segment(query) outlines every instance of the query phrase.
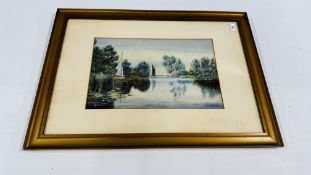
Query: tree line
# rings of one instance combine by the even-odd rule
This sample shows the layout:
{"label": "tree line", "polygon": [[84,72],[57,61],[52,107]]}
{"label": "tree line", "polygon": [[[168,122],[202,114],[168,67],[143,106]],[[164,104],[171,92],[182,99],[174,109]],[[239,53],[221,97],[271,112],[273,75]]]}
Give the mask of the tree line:
{"label": "tree line", "polygon": [[[108,75],[112,76],[116,75],[117,71],[119,57],[113,46],[109,45],[106,46],[100,49],[97,45],[93,49],[93,56],[91,69],[91,73],[98,74],[100,73],[105,75],[108,76]],[[140,61],[136,67],[132,67],[130,62],[126,59],[124,59],[121,64],[122,66],[123,75],[127,77],[133,76],[140,77],[149,77],[150,73],[150,65],[145,61]],[[95,39],[95,43],[96,45],[96,41]]]}
{"label": "tree line", "polygon": [[[180,58],[173,56],[164,55],[162,59],[162,64],[165,69],[167,73],[171,74],[171,76],[175,77],[184,76],[193,77],[197,79],[204,80],[217,80],[218,77],[215,58],[203,57],[199,59],[195,58],[191,63],[189,70],[186,70],[185,65]],[[100,49],[98,46],[94,46],[93,51],[93,56],[91,69],[91,73],[96,75],[97,74],[102,74],[106,76],[110,76],[112,77],[116,75],[117,71],[119,57],[113,46],[108,45]],[[142,61],[137,64],[137,66],[133,67],[131,62],[125,59],[121,62],[123,74],[126,77],[140,77],[145,78],[150,76],[150,65],[146,61]],[[96,39],[94,44],[96,44]]]}
{"label": "tree line", "polygon": [[191,67],[188,72],[185,68],[185,65],[181,60],[180,58],[176,58],[175,56],[170,56],[164,55],[163,58],[162,64],[167,72],[168,73],[175,77],[183,76],[187,76],[194,77],[197,79],[202,80],[217,80],[218,78],[216,63],[216,62],[215,58],[209,59],[211,58],[205,57],[200,58],[202,59],[194,59],[191,63]]}
{"label": "tree line", "polygon": [[150,73],[150,65],[145,61],[143,61],[139,62],[137,66],[133,68],[131,65],[131,63],[126,59],[125,58],[122,62],[123,75],[126,77],[142,77],[144,78],[149,77]]}

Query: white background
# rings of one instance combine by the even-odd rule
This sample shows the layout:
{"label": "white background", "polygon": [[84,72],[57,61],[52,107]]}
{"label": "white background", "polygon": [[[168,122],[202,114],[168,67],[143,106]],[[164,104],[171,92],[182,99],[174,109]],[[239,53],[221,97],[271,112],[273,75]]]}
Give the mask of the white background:
{"label": "white background", "polygon": [[[69,175],[86,174],[90,175],[101,174],[110,175],[129,174],[134,175],[157,174],[176,174],[180,175],[199,174],[237,175],[246,174],[261,174],[304,175],[311,174],[311,95],[310,91],[311,87],[311,55],[310,51],[311,43],[311,3],[307,0],[297,0],[293,1],[277,0],[272,1],[266,0],[257,1],[231,0],[204,1],[186,0],[160,0],[156,1],[142,0],[121,1],[113,0],[99,0],[95,1],[79,0],[72,1],[48,0],[19,0],[1,0],[0,5],[0,162],[0,175],[14,174],[31,175]],[[259,53],[285,145],[283,148],[219,148],[141,149],[87,150],[57,150],[23,151],[22,146],[27,127],[36,90],[51,30],[55,12],[57,7],[70,8],[142,9],[199,10],[247,11]]]}

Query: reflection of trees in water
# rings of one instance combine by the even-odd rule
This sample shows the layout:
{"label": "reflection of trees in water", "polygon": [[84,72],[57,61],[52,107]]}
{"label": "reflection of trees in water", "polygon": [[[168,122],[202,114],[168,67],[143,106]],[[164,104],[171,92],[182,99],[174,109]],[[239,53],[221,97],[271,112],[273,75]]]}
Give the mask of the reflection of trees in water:
{"label": "reflection of trees in water", "polygon": [[153,91],[156,86],[156,81],[157,80],[153,79],[152,78],[151,85]]}
{"label": "reflection of trees in water", "polygon": [[[119,77],[112,78],[110,77],[98,76],[94,77],[90,80],[89,89],[87,100],[87,108],[113,108],[116,101],[120,101],[122,104],[122,99],[127,97],[131,95],[132,88],[136,89],[141,92],[147,92],[150,88],[154,89],[156,87],[157,79],[139,78],[117,78]],[[211,98],[216,96],[220,94],[220,89],[218,81],[201,80],[183,79],[179,79],[178,78],[168,81],[169,85],[169,92],[176,98],[181,98],[186,95],[187,90],[192,89],[188,86],[196,86],[200,88],[203,97],[207,97]]]}
{"label": "reflection of trees in water", "polygon": [[142,92],[144,92],[148,90],[150,86],[150,80],[148,79],[137,79],[133,80],[133,87],[138,90]]}
{"label": "reflection of trees in water", "polygon": [[201,90],[203,97],[207,97],[207,96],[212,98],[213,97],[214,97],[219,94],[220,94],[220,91],[219,82],[214,82],[210,83],[207,81],[195,81],[194,84],[201,88]]}
{"label": "reflection of trees in water", "polygon": [[114,84],[113,87],[114,85],[113,89],[117,92],[118,92],[122,94],[126,94],[130,93],[130,91],[133,85],[132,82],[128,81],[120,80],[114,80]]}
{"label": "reflection of trees in water", "polygon": [[92,92],[96,93],[97,92],[104,92],[112,90],[113,86],[112,87],[113,81],[113,80],[112,76],[103,74],[101,73],[97,74],[93,74],[93,72],[90,76],[90,79],[88,91],[92,93]]}
{"label": "reflection of trees in water", "polygon": [[114,79],[110,77],[100,76],[102,77],[91,77],[90,83],[89,86],[89,90],[87,100],[87,108],[113,108],[114,102],[115,101],[125,97],[129,94],[132,88],[132,87],[142,92],[143,92],[147,91],[150,87],[150,80],[148,79],[143,78],[127,79],[118,79],[116,78]]}
{"label": "reflection of trees in water", "polygon": [[169,82],[170,86],[170,93],[172,93],[174,97],[180,97],[184,95],[185,95],[185,94],[187,90],[187,84],[193,83],[192,82],[192,80],[174,80]]}
{"label": "reflection of trees in water", "polygon": [[[105,77],[95,78],[95,77],[91,79],[91,83],[89,85],[89,89],[88,89],[90,93],[101,93],[103,94],[113,90],[120,93],[125,94],[131,93],[130,92],[130,91],[132,87],[142,92],[143,92],[147,91],[150,87],[150,80],[148,79],[142,78],[144,79],[139,78],[135,79],[113,79],[110,77]],[[152,86],[155,87],[155,80],[152,81],[154,81]]]}
{"label": "reflection of trees in water", "polygon": [[114,82],[114,90],[123,94],[129,94],[131,90],[132,87],[142,92],[143,92],[147,91],[150,87],[150,80],[148,79],[143,79],[137,78],[139,79],[116,79]]}

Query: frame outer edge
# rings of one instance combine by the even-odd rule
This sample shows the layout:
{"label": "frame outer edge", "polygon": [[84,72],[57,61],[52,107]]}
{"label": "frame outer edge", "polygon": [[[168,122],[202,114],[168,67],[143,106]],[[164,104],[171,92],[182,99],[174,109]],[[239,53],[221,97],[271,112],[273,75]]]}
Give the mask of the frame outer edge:
{"label": "frame outer edge", "polygon": [[[104,10],[82,9],[57,9],[56,15],[46,54],[34,103],[23,147],[24,149],[57,148],[103,148],[112,147],[116,148],[127,147],[147,147],[190,146],[194,147],[198,146],[211,147],[246,147],[279,146],[283,146],[282,140],[264,76],[249,22],[246,12],[226,12],[204,11],[167,11],[123,10]],[[234,21],[243,27],[243,35],[240,34],[241,41],[243,46],[244,53],[254,58],[255,67],[248,63],[248,69],[252,69],[259,74],[258,81],[256,77],[252,79],[252,87],[255,91],[254,84],[259,84],[263,93],[255,96],[257,102],[264,103],[267,107],[268,116],[260,116],[262,122],[268,127],[264,133],[269,134],[260,138],[257,134],[255,137],[242,137],[239,139],[235,137],[218,136],[214,138],[212,137],[203,137],[199,140],[198,137],[173,137],[167,136],[161,137],[155,136],[137,142],[137,138],[125,137],[126,141],[121,142],[120,138],[113,136],[108,136],[95,138],[91,137],[45,137],[44,132],[45,123],[47,119],[47,113],[49,106],[53,89],[58,63],[68,19],[120,19],[129,20],[133,19],[138,20],[164,20],[205,21]],[[48,87],[48,90],[44,90],[44,87]],[[266,114],[266,111],[260,114]],[[258,97],[263,95],[264,98]],[[187,13],[190,13],[189,17]]]}
{"label": "frame outer edge", "polygon": [[[249,38],[248,38],[245,44],[249,47],[254,47],[251,49],[247,49],[243,46],[245,51],[252,52],[248,54],[252,55],[255,59],[255,64],[247,67],[256,66],[252,68],[255,74],[257,70],[257,72],[261,78],[257,79],[258,78],[254,78],[254,82],[252,82],[252,84],[257,83],[255,84],[260,84],[259,90],[257,91],[260,91],[259,95],[255,95],[256,99],[257,107],[259,107],[258,101],[260,101],[260,106],[263,111],[261,118],[262,122],[266,125],[267,129],[268,135],[273,141],[274,145],[283,147],[284,145],[279,127],[277,121],[277,120],[271,99],[265,78],[262,66],[261,65],[261,61],[259,57],[258,51],[256,46],[248,16],[246,12],[244,12],[244,14],[242,18],[241,19],[241,25],[242,25],[249,29],[244,31]],[[253,90],[255,90],[255,88],[253,85]],[[267,104],[265,105],[261,104],[263,103]],[[257,86],[256,89],[258,88]]]}
{"label": "frame outer edge", "polygon": [[[46,53],[44,58],[44,62],[40,73],[40,77],[39,82],[37,86],[35,99],[32,106],[33,106],[25,138],[23,146],[24,151],[25,150],[35,148],[37,144],[37,140],[39,139],[40,135],[40,126],[42,122],[44,110],[40,106],[40,102],[42,101],[42,97],[40,97],[47,94],[45,93],[44,92],[44,85],[45,85],[47,81],[46,76],[50,75],[48,72],[48,66],[52,60],[48,59],[53,51],[57,48],[53,47],[53,40],[57,39],[55,36],[57,32],[57,25],[60,25],[64,16],[63,12],[59,9],[57,9],[54,19],[51,35],[50,36],[48,45]],[[44,101],[47,98],[43,98]],[[46,103],[43,104],[46,105]]]}

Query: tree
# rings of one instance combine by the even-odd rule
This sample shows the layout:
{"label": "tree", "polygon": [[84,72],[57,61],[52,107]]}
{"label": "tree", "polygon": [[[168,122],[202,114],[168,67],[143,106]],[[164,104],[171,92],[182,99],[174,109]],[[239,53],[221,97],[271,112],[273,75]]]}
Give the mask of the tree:
{"label": "tree", "polygon": [[136,67],[134,67],[131,72],[131,75],[134,76],[139,76],[139,69]]}
{"label": "tree", "polygon": [[184,74],[186,70],[185,71],[185,66],[180,59],[177,59],[175,65],[174,64],[175,71],[175,75],[178,76],[183,75]]}
{"label": "tree", "polygon": [[108,45],[102,49],[103,51],[103,58],[102,62],[103,62],[102,70],[104,74],[108,74],[112,75],[116,74],[117,70],[116,68],[118,65],[117,60],[118,62],[119,56],[118,57],[117,53],[111,45]]}
{"label": "tree", "polygon": [[173,76],[178,76],[182,75],[186,72],[184,63],[179,58],[177,59],[176,57],[172,56],[170,57],[166,55],[163,56],[163,60],[162,64],[165,68],[167,72],[171,74]]}
{"label": "tree", "polygon": [[144,61],[143,61],[139,63],[135,70],[138,76],[143,77],[148,77],[150,74],[150,67],[148,63]]}
{"label": "tree", "polygon": [[207,57],[202,57],[201,60],[201,68],[200,77],[198,78],[207,79],[205,78],[211,79],[210,76],[211,71],[211,67],[210,63],[211,63],[210,59]]}
{"label": "tree", "polygon": [[[117,71],[116,67],[117,67],[118,64],[117,61],[119,59],[119,55],[118,57],[117,53],[111,45],[109,45],[101,49],[97,46],[94,46],[93,51],[92,66],[91,71],[94,73],[100,73],[100,72],[104,74],[114,75]],[[96,43],[96,40],[93,42]]]}
{"label": "tree", "polygon": [[164,55],[163,58],[163,60],[162,64],[166,70],[169,74],[173,74],[173,73],[175,69],[174,70],[174,65],[176,61],[176,58],[173,56],[170,57],[166,55]]}
{"label": "tree", "polygon": [[207,57],[202,57],[201,60],[201,66],[202,72],[208,72],[210,68],[210,59]]}
{"label": "tree", "polygon": [[216,62],[215,58],[212,58],[211,61],[210,66],[211,64],[211,72],[210,72],[212,80],[213,79],[218,79],[218,75],[217,71]]}
{"label": "tree", "polygon": [[191,64],[191,66],[194,76],[198,79],[203,79],[214,80],[218,79],[217,69],[216,66],[216,62],[215,58],[210,59],[207,57],[202,57],[200,60],[196,59],[193,60]]}
{"label": "tree", "polygon": [[99,47],[95,46],[94,45],[93,52],[93,56],[92,61],[91,72],[94,73],[99,73],[101,71],[100,68],[101,64],[101,60],[103,56],[102,50]]}
{"label": "tree", "polygon": [[132,70],[131,63],[126,59],[124,59],[122,63],[123,73],[123,75],[127,77],[131,75]]}
{"label": "tree", "polygon": [[200,60],[196,59],[194,59],[191,64],[191,68],[192,68],[193,75],[197,77],[201,72],[201,65]]}

